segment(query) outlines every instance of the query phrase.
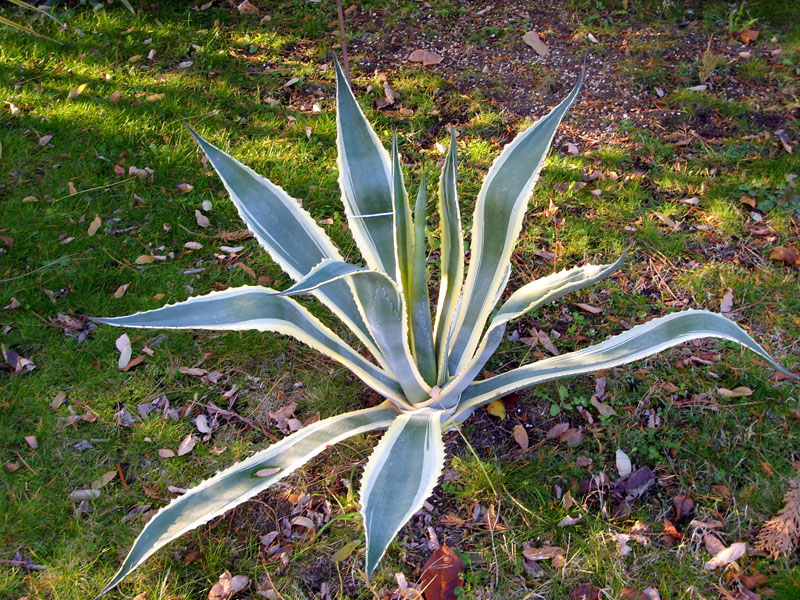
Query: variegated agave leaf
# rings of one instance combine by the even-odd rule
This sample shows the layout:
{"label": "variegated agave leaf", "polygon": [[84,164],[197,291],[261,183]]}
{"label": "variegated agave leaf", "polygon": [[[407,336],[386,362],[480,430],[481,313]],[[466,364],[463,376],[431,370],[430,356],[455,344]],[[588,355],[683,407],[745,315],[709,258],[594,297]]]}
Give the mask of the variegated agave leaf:
{"label": "variegated agave leaf", "polygon": [[[146,525],[117,574],[101,593],[107,592],[155,551],[183,533],[246,500],[299,467],[329,445],[366,430],[387,429],[366,464],[359,494],[366,535],[366,574],[370,576],[403,524],[420,508],[438,481],[444,462],[443,432],[467,418],[475,409],[507,393],[536,384],[628,363],[692,339],[714,337],[736,342],[756,353],[772,367],[791,375],[736,324],[719,314],[695,310],[671,314],[638,326],[594,346],[526,365],[482,381],[474,381],[501,342],[508,321],[612,275],[621,265],[625,254],[612,264],[579,266],[536,280],[511,293],[485,326],[504,292],[510,273],[510,258],[517,240],[527,204],[557,127],[578,95],[584,72],[567,98],[508,145],[491,167],[478,197],[473,220],[470,267],[464,278],[464,247],[456,186],[457,147],[454,129],[440,178],[438,200],[441,238],[437,305],[432,319],[428,292],[425,238],[427,199],[424,170],[412,215],[403,178],[396,134],[389,155],[370,126],[336,63],[339,182],[348,223],[367,267],[344,262],[335,246],[309,214],[287,193],[189,129],[223,181],[242,218],[261,245],[296,282],[284,291],[252,286],[211,293],[158,309],[121,317],[98,319],[102,323],[129,327],[271,331],[293,336],[348,368],[388,401],[376,407],[326,419],[303,429],[204,482],[164,508]],[[315,296],[356,335],[378,364],[371,362],[305,309],[294,297],[306,294]]]}

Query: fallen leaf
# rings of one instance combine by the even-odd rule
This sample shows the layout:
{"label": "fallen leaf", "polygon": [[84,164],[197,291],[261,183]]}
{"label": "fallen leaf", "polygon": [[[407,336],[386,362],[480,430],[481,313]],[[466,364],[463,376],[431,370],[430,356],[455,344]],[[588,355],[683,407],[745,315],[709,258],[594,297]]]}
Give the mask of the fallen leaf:
{"label": "fallen leaf", "polygon": [[68,180],[67,184],[69,195],[76,195],[78,192],[73,182]]}
{"label": "fallen leaf", "polygon": [[587,37],[591,42],[596,44],[600,42],[599,41],[591,32],[587,34]]}
{"label": "fallen leaf", "polygon": [[498,418],[501,420],[505,419],[506,414],[506,410],[505,406],[501,400],[494,400],[488,404],[486,409],[489,414]]}
{"label": "fallen leaf", "polygon": [[40,146],[44,146],[48,144],[53,137],[53,136],[48,134],[43,136],[39,139],[38,144]]}
{"label": "fallen leaf", "polygon": [[97,479],[92,482],[91,486],[90,486],[92,490],[98,490],[101,488],[106,486],[117,474],[116,470],[106,472]]}
{"label": "fallen leaf", "polygon": [[581,444],[583,439],[583,435],[579,429],[573,428],[568,428],[559,438],[560,441],[566,443],[570,447],[576,447]]}
{"label": "fallen leaf", "polygon": [[73,98],[78,96],[83,93],[87,86],[87,83],[84,83],[74,88],[71,88],[68,92],[67,100],[71,100]]}
{"label": "fallen leaf", "polygon": [[443,58],[441,55],[431,51],[423,49],[416,49],[408,57],[409,62],[420,62],[424,66],[436,65],[442,62]]}
{"label": "fallen leaf", "polygon": [[208,370],[200,368],[194,367],[189,368],[185,367],[179,367],[178,370],[181,374],[200,377],[204,376],[208,374]]}
{"label": "fallen leaf", "polygon": [[769,255],[769,259],[784,262],[788,264],[800,267],[800,253],[795,248],[780,246],[776,246],[771,249]]}
{"label": "fallen leaf", "polygon": [[153,256],[147,255],[141,255],[134,260],[135,264],[140,265],[148,264],[154,262],[155,258]]}
{"label": "fallen leaf", "polygon": [[336,563],[346,560],[361,543],[360,539],[350,541],[341,548],[334,553],[331,557]]}
{"label": "fallen leaf", "polygon": [[189,241],[184,244],[184,247],[188,249],[195,250],[199,250],[203,248],[202,244],[198,242],[193,241]]}
{"label": "fallen leaf", "polygon": [[616,452],[616,467],[619,474],[622,478],[626,477],[630,475],[632,471],[632,466],[631,461],[627,454],[619,448]]}
{"label": "fallen leaf", "polygon": [[732,289],[728,288],[721,301],[720,308],[720,312],[725,313],[730,313],[733,307],[733,302],[734,298]]}
{"label": "fallen leaf", "polygon": [[177,184],[176,188],[182,193],[186,193],[191,192],[194,188],[194,186],[188,183],[184,182]]}
{"label": "fallen leaf", "polygon": [[549,560],[560,554],[565,553],[562,548],[555,546],[548,546],[541,548],[533,548],[527,545],[523,550],[524,557],[528,560],[534,561]]}
{"label": "fallen leaf", "polygon": [[49,405],[51,409],[55,410],[61,406],[64,402],[66,398],[66,393],[63,391],[59,391]]}
{"label": "fallen leaf", "polygon": [[69,495],[70,500],[77,501],[89,500],[93,499],[98,498],[101,494],[100,490],[96,489],[84,489],[71,492]]}
{"label": "fallen leaf", "polygon": [[16,462],[8,462],[4,464],[4,468],[7,472],[11,473],[16,471],[20,468],[20,464],[19,463],[15,461]]}
{"label": "fallen leaf", "polygon": [[114,91],[109,97],[109,102],[112,104],[116,104],[120,101],[121,97],[121,92],[119,91]]}
{"label": "fallen leaf", "polygon": [[126,292],[126,291],[131,283],[127,283],[119,286],[113,294],[113,297],[117,299],[121,298]]}
{"label": "fallen leaf", "polygon": [[100,216],[96,215],[88,228],[87,233],[88,237],[94,236],[102,224]]}
{"label": "fallen leaf", "polygon": [[547,439],[552,439],[560,437],[564,433],[569,429],[569,423],[563,422],[564,423],[559,423],[550,428],[547,433],[546,436]]}
{"label": "fallen leaf", "polygon": [[569,593],[569,600],[599,600],[599,591],[588,583],[579,586],[573,589]]}
{"label": "fallen leaf", "polygon": [[455,589],[463,585],[463,563],[456,553],[444,543],[438,549],[434,551],[423,567],[420,578],[425,600],[455,600],[457,597]]}
{"label": "fallen leaf", "polygon": [[130,361],[132,353],[131,343],[127,334],[123,334],[115,340],[115,345],[120,354],[118,362],[118,368],[121,370],[125,368]]}
{"label": "fallen leaf", "polygon": [[681,521],[689,517],[694,507],[694,500],[687,494],[680,494],[674,498],[675,516],[676,521]]}
{"label": "fallen leaf", "polygon": [[603,309],[588,304],[582,303],[576,303],[577,307],[584,311],[594,315],[598,315],[602,313]]}
{"label": "fallen leaf", "polygon": [[190,434],[185,437],[181,442],[177,450],[177,455],[182,456],[191,452],[194,447],[196,443],[196,438]]}
{"label": "fallen leaf", "polygon": [[727,565],[743,556],[746,551],[746,544],[742,542],[736,542],[725,548],[713,556],[704,566],[704,570],[713,570],[721,566]]}
{"label": "fallen leaf", "polygon": [[195,214],[197,225],[203,228],[210,228],[210,223],[209,219],[198,210],[195,210]]}
{"label": "fallen leaf", "polygon": [[591,396],[590,401],[591,405],[596,408],[598,412],[601,416],[613,416],[617,414],[616,410],[614,408],[607,404],[598,400],[595,396]]}
{"label": "fallen leaf", "polygon": [[158,454],[161,458],[166,459],[171,458],[175,456],[175,452],[170,449],[165,449],[163,448],[158,450]]}
{"label": "fallen leaf", "polygon": [[513,436],[518,445],[524,450],[528,449],[529,445],[529,438],[527,432],[523,426],[518,424],[514,426],[513,431]]}
{"label": "fallen leaf", "polygon": [[740,199],[740,202],[748,206],[753,209],[757,209],[757,201],[754,199],[746,195],[742,195]]}
{"label": "fallen leaf", "polygon": [[250,582],[249,578],[243,575],[232,576],[227,570],[219,577],[219,581],[213,585],[208,594],[208,600],[227,600],[236,594],[249,586]]}
{"label": "fallen leaf", "polygon": [[574,517],[566,516],[558,523],[558,527],[566,527],[574,525],[578,523],[582,520],[582,517]]}
{"label": "fallen leaf", "polygon": [[523,35],[522,40],[529,46],[539,55],[544,57],[549,54],[549,50],[547,46],[539,37],[537,33],[533,31],[529,31]]}
{"label": "fallen leaf", "polygon": [[36,437],[32,435],[25,435],[24,438],[26,442],[29,446],[31,449],[36,450],[38,447],[38,441]]}
{"label": "fallen leaf", "polygon": [[757,40],[759,35],[759,31],[752,29],[748,29],[743,31],[739,34],[739,38],[741,39],[744,44],[749,44]]}
{"label": "fallen leaf", "polygon": [[748,397],[753,394],[753,390],[748,387],[744,386],[739,386],[732,390],[724,388],[717,388],[717,392],[720,396],[730,398]]}
{"label": "fallen leaf", "polygon": [[256,15],[260,14],[260,10],[255,6],[248,0],[245,0],[236,6],[240,14],[251,14]]}
{"label": "fallen leaf", "polygon": [[706,533],[703,537],[703,541],[706,548],[709,553],[713,556],[717,555],[721,552],[726,548],[723,542],[715,535],[710,533]]}
{"label": "fallen leaf", "polygon": [[573,143],[568,143],[567,146],[567,151],[570,155],[577,156],[580,154],[578,147]]}

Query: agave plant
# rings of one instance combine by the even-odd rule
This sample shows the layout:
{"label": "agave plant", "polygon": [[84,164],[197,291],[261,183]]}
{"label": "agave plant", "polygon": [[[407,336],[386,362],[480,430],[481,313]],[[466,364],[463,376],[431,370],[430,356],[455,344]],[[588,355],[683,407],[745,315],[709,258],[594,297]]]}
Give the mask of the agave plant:
{"label": "agave plant", "polygon": [[[348,223],[366,266],[348,264],[309,214],[283,190],[190,130],[224,183],[240,215],[262,247],[296,283],[282,292],[254,285],[228,289],[130,316],[98,319],[102,323],[123,327],[271,331],[292,336],[353,371],[361,380],[386,399],[383,404],[318,421],[208,479],[160,510],[145,526],[118,572],[101,593],[107,592],[163,545],[269,488],[331,445],[363,432],[386,429],[364,468],[359,500],[366,534],[366,574],[370,577],[397,532],[429,497],[442,471],[445,455],[442,434],[494,399],[532,385],[628,363],[695,338],[714,337],[734,341],[752,350],[776,369],[789,374],[739,326],[723,316],[703,310],[689,310],[654,319],[589,348],[535,362],[486,379],[475,380],[500,343],[508,321],[609,276],[620,266],[623,256],[611,264],[583,266],[555,273],[514,290],[495,312],[509,279],[510,261],[535,182],[560,121],[579,93],[583,72],[569,96],[505,147],[490,169],[475,203],[469,266],[464,276],[464,246],[456,187],[456,140],[453,131],[439,182],[438,204],[441,241],[437,303],[432,315],[426,271],[425,223],[427,198],[424,170],[412,217],[400,163],[396,135],[388,154],[365,117],[336,63],[339,182]],[[292,298],[305,293],[314,296],[351,330],[374,360],[367,359]]]}

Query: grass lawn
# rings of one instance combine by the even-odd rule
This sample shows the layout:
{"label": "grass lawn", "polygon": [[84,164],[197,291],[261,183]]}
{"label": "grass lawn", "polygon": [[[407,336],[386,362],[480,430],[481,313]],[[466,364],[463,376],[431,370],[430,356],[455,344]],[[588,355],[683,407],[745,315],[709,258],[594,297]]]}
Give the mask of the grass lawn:
{"label": "grass lawn", "polygon": [[[289,191],[321,223],[347,259],[358,259],[343,213],[336,176],[333,52],[340,52],[334,0],[255,2],[260,14],[243,14],[221,0],[211,4],[144,3],[135,18],[118,2],[99,10],[65,1],[56,12],[67,28],[3,2],[0,13],[60,41],[63,45],[0,28],[0,550],[0,600],[92,598],[114,574],[149,514],[180,492],[287,433],[278,410],[296,402],[295,417],[303,422],[366,406],[377,399],[346,370],[288,338],[251,332],[127,331],[138,366],[118,369],[117,329],[93,325],[86,316],[118,316],[225,287],[259,283],[282,289],[291,282],[246,233],[222,185],[180,121],[184,119],[210,141]],[[385,143],[396,125],[409,189],[416,189],[423,163],[428,169],[432,212],[449,123],[459,131],[459,194],[466,232],[481,180],[504,144],[568,92],[585,57],[588,85],[562,126],[531,202],[513,264],[509,289],[567,266],[611,261],[629,247],[629,259],[617,276],[515,321],[488,369],[497,372],[550,355],[547,347],[530,341],[532,329],[547,334],[560,352],[571,351],[673,310],[727,306],[732,317],[790,369],[800,369],[800,264],[770,259],[800,246],[800,29],[794,2],[711,3],[562,0],[536,11],[525,2],[475,3],[464,1],[363,0],[346,13],[354,93]],[[582,377],[541,386],[504,400],[505,419],[480,411],[446,439],[450,457],[429,505],[402,530],[370,582],[363,577],[363,535],[357,501],[360,472],[378,435],[359,436],[334,448],[268,492],[170,544],[129,577],[110,597],[169,600],[204,598],[224,570],[251,578],[242,598],[399,598],[396,572],[414,584],[438,540],[457,550],[465,565],[461,598],[564,598],[585,583],[611,597],[646,598],[625,590],[657,589],[662,599],[743,599],[745,577],[766,576],[754,593],[782,600],[800,598],[799,555],[773,560],[752,551],[725,569],[703,570],[710,555],[693,520],[723,522],[717,532],[723,543],[753,542],[800,469],[800,386],[778,378],[757,359],[732,344],[703,340],[605,374],[607,415],[592,402],[598,378]],[[616,449],[656,475],[647,492],[621,503],[610,488],[586,493],[593,475],[617,482]],[[522,549],[552,544],[565,549],[565,565],[526,562]],[[579,446],[545,436],[559,422],[582,431]],[[646,528],[645,541],[621,553],[617,535],[630,533],[638,520]],[[418,47],[442,54],[442,63],[426,67],[405,60]],[[551,52],[542,58],[520,40],[525,31],[537,31]],[[438,223],[429,222],[430,265],[438,270]],[[694,501],[690,516],[676,514],[675,498],[683,493]],[[189,434],[198,442],[188,454],[168,457]],[[318,303],[304,304],[352,342]],[[511,433],[520,424],[531,444],[523,451]],[[100,495],[81,502],[79,493],[94,484]],[[313,534],[295,522],[298,516],[313,519]],[[745,45],[740,32],[757,29],[758,38]],[[212,425],[209,434],[197,430],[199,415]],[[681,535],[664,535],[665,518]]]}

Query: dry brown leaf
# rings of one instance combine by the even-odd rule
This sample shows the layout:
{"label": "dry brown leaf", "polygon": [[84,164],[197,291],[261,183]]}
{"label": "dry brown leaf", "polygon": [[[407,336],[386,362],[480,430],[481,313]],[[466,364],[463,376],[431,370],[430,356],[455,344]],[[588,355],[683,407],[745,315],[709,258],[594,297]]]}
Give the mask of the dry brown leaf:
{"label": "dry brown leaf", "polygon": [[574,525],[578,523],[582,520],[582,517],[574,517],[566,516],[558,523],[558,527],[566,527]]}
{"label": "dry brown leaf", "polygon": [[795,479],[789,483],[789,490],[784,497],[784,506],[775,517],[766,522],[759,532],[755,544],[756,548],[767,553],[774,558],[778,558],[791,555],[800,545],[800,479]]}
{"label": "dry brown leaf", "polygon": [[245,0],[236,6],[240,14],[251,14],[256,15],[260,14],[260,10],[248,0]]}
{"label": "dry brown leaf", "polygon": [[753,394],[753,390],[748,387],[744,386],[739,386],[732,390],[724,388],[718,388],[717,392],[720,396],[730,398],[748,397]]}
{"label": "dry brown leaf", "polygon": [[179,367],[178,369],[179,373],[191,376],[195,376],[200,377],[204,376],[208,374],[208,370],[200,368],[194,367]]}
{"label": "dry brown leaf", "polygon": [[563,422],[555,425],[549,429],[546,435],[546,439],[552,439],[560,437],[564,433],[569,429],[569,423]]}
{"label": "dry brown leaf", "polygon": [[269,467],[258,470],[254,474],[255,477],[269,477],[281,471],[281,467]]}
{"label": "dry brown leaf", "polygon": [[203,228],[210,228],[210,223],[209,219],[198,210],[195,210],[195,214],[197,225]]}
{"label": "dry brown leaf", "polygon": [[193,435],[189,434],[182,440],[177,450],[177,455],[182,456],[187,454],[192,451],[196,443],[196,439]]}
{"label": "dry brown leaf", "polygon": [[703,538],[704,545],[709,553],[713,556],[715,556],[721,552],[726,548],[723,542],[715,535],[710,533],[706,533]]}
{"label": "dry brown leaf", "polygon": [[127,283],[119,286],[115,292],[113,293],[113,297],[117,299],[121,298],[126,292],[130,284],[131,283]]}
{"label": "dry brown leaf", "polygon": [[542,548],[533,548],[527,545],[523,550],[523,554],[526,559],[532,561],[550,560],[556,556],[564,553],[563,549],[557,546],[546,546]]}
{"label": "dry brown leaf", "polygon": [[109,102],[112,104],[116,104],[120,101],[121,97],[121,92],[119,91],[114,91],[109,97]]}
{"label": "dry brown leaf", "polygon": [[800,267],[800,253],[795,248],[782,246],[776,246],[771,249],[769,255],[769,259],[784,262],[788,264]]}
{"label": "dry brown leaf", "polygon": [[523,35],[522,40],[529,46],[539,55],[544,57],[549,54],[549,50],[547,46],[540,38],[537,33],[533,31],[529,31]]}
{"label": "dry brown leaf", "polygon": [[113,470],[104,473],[101,477],[93,481],[91,485],[91,489],[96,490],[106,486],[117,474],[117,470]]}
{"label": "dry brown leaf", "polygon": [[576,306],[580,309],[584,311],[594,315],[598,315],[602,313],[604,309],[597,307],[584,303],[576,303]]}
{"label": "dry brown leaf", "polygon": [[725,313],[731,312],[733,305],[734,298],[732,289],[728,288],[721,301],[720,308],[720,312]]}
{"label": "dry brown leaf", "polygon": [[54,136],[48,134],[43,136],[39,139],[38,144],[40,146],[44,146],[48,144]]}
{"label": "dry brown leaf", "polygon": [[442,56],[434,52],[424,49],[417,49],[410,53],[407,59],[411,62],[420,62],[424,66],[436,65],[442,62],[443,58]]}
{"label": "dry brown leaf", "polygon": [[529,445],[529,438],[527,432],[523,426],[518,424],[514,426],[513,431],[513,436],[518,445],[524,450],[528,449]]}
{"label": "dry brown leaf", "polygon": [[153,256],[147,255],[141,255],[135,259],[134,263],[138,265],[142,265],[151,263],[155,260]]}
{"label": "dry brown leaf", "polygon": [[746,195],[743,195],[740,199],[741,203],[746,205],[753,209],[756,209],[757,205],[757,201],[754,199]]}
{"label": "dry brown leaf", "polygon": [[617,470],[621,478],[626,477],[631,474],[632,470],[632,466],[631,461],[627,454],[620,449],[617,449],[615,458]]}
{"label": "dry brown leaf", "polygon": [[421,587],[424,591],[425,600],[453,600],[457,598],[455,589],[463,585],[462,574],[464,570],[462,562],[458,555],[445,544],[442,544],[430,557],[423,567],[420,578],[421,582]]}
{"label": "dry brown leaf", "polygon": [[746,551],[746,544],[742,542],[736,542],[725,548],[714,555],[704,566],[704,570],[713,570],[721,566],[724,566],[738,559],[744,555]]}
{"label": "dry brown leaf", "polygon": [[158,450],[158,454],[160,458],[166,459],[171,458],[175,456],[175,452],[172,450],[163,448]]}
{"label": "dry brown leaf", "polygon": [[69,195],[76,195],[78,192],[73,182],[68,180],[67,184]]}
{"label": "dry brown leaf", "polygon": [[38,447],[38,441],[36,437],[32,435],[25,435],[24,438],[26,442],[29,446],[31,449],[36,450]]}
{"label": "dry brown leaf", "polygon": [[748,29],[741,32],[739,36],[743,43],[748,44],[752,43],[752,42],[756,41],[759,35],[759,31],[752,29]]}
{"label": "dry brown leaf", "polygon": [[208,594],[208,600],[227,600],[250,585],[250,579],[243,575],[231,576],[230,572],[226,571],[219,576],[219,581],[213,585]]}

